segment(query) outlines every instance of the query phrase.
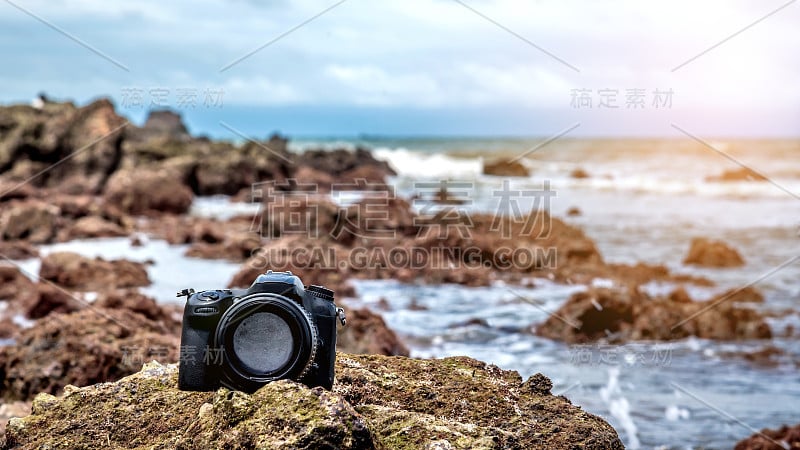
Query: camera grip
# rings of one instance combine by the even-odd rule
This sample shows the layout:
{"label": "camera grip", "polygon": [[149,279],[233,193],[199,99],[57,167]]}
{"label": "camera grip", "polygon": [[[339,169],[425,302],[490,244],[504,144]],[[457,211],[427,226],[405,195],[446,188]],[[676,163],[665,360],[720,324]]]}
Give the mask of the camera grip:
{"label": "camera grip", "polygon": [[179,389],[191,391],[207,391],[214,390],[219,387],[219,378],[217,374],[219,363],[209,358],[209,353],[213,350],[209,347],[211,330],[195,328],[188,324],[184,323],[181,338],[181,344],[179,362]]}

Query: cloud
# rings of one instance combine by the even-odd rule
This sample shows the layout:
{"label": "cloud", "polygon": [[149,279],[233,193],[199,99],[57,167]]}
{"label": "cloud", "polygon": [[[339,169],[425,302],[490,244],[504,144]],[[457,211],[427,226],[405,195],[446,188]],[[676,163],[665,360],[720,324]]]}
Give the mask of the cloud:
{"label": "cloud", "polygon": [[[0,2],[0,52],[4,55],[0,101],[27,99],[41,90],[82,101],[105,93],[118,98],[124,86],[223,87],[229,105],[378,108],[475,109],[490,107],[510,110],[524,109],[550,115],[553,110],[569,116],[569,91],[575,88],[673,88],[682,107],[705,110],[774,110],[776,115],[796,114],[800,108],[800,60],[794,57],[800,41],[800,4],[791,5],[676,71],[671,70],[784,4],[784,0],[754,3],[741,0],[697,2],[686,0],[657,4],[626,0],[575,3],[549,1],[463,0],[471,7],[497,24],[451,0],[387,0],[379,2],[347,1],[300,27],[296,28],[336,2],[319,0],[279,1],[143,0],[111,4],[98,0],[30,0],[23,6],[125,64],[132,70],[128,74],[8,4]],[[539,46],[580,69],[578,74],[535,47]],[[219,68],[272,41],[225,72]]]}

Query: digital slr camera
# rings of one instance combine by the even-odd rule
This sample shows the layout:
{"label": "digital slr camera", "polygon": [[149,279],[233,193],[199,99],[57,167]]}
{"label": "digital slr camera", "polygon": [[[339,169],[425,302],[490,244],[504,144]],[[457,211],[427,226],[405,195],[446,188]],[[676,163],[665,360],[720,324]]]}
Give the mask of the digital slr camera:
{"label": "digital slr camera", "polygon": [[183,290],[177,295],[187,297],[183,318],[179,367],[179,389],[193,391],[211,391],[221,386],[252,393],[265,384],[278,379],[292,379],[312,387],[319,386],[331,390],[334,378],[336,335],[336,320],[345,325],[344,311],[334,304],[334,292],[322,286],[304,286],[299,277],[289,272],[268,271],[258,277],[247,290],[208,290],[195,293],[192,289]]}

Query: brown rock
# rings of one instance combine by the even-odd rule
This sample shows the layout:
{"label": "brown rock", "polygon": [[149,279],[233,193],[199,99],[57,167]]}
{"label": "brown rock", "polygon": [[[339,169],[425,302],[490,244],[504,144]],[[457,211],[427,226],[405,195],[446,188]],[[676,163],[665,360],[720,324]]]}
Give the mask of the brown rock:
{"label": "brown rock", "polygon": [[671,340],[694,336],[706,339],[725,340],[754,339],[767,339],[771,337],[771,330],[762,316],[753,310],[734,306],[730,301],[717,302],[713,299],[703,302],[691,301],[685,291],[679,290],[663,298],[651,298],[634,288],[622,289],[593,289],[584,292],[576,293],[544,322],[536,327],[536,334],[553,339],[569,342],[587,342],[605,339],[616,341],[635,340]]}
{"label": "brown rock", "polygon": [[359,181],[374,184],[384,184],[387,182],[386,177],[392,173],[383,166],[368,164],[370,165],[361,165],[340,173],[337,179],[337,183],[345,184],[357,184]]}
{"label": "brown rock", "polygon": [[551,381],[540,373],[523,382],[519,374],[464,357],[423,360],[375,355],[337,355],[337,380],[332,391],[313,389],[288,380],[273,381],[251,395],[222,388],[213,392],[191,392],[177,390],[178,367],[148,362],[140,372],[116,382],[66,389],[64,396],[38,395],[32,403],[32,416],[8,422],[4,448],[94,448],[101,444],[107,448],[254,449],[278,448],[363,450],[384,449],[477,449],[620,450],[624,448],[615,430],[605,421],[571,404],[566,397],[551,394]]}
{"label": "brown rock", "polygon": [[5,339],[15,338],[18,334],[21,328],[11,317],[5,316],[0,321],[0,338]]}
{"label": "brown rock", "polygon": [[35,286],[34,282],[16,267],[11,265],[0,264],[0,300],[9,301],[14,300],[19,298],[27,292],[32,292]]}
{"label": "brown rock", "polygon": [[347,281],[349,277],[347,270],[341,263],[342,259],[347,256],[347,250],[340,245],[323,240],[308,239],[304,236],[289,235],[282,238],[268,241],[264,246],[254,252],[252,257],[245,262],[230,282],[228,287],[249,287],[258,275],[270,270],[283,271],[288,270],[299,276],[306,285],[323,285],[335,291],[336,297],[341,298],[355,295],[354,289]]}
{"label": "brown rock", "polygon": [[530,175],[529,171],[523,164],[518,161],[500,160],[493,161],[484,161],[483,166],[483,174],[487,175],[513,177],[526,177]]}
{"label": "brown rock", "polygon": [[46,169],[44,174],[31,180],[35,186],[59,186],[63,188],[66,179],[78,180],[78,183],[65,183],[74,186],[84,186],[80,189],[96,192],[101,189],[108,175],[115,170],[120,159],[125,120],[116,114],[110,101],[102,99],[78,109],[71,103],[46,102],[41,108],[19,105],[3,108],[0,112],[0,122],[4,131],[0,139],[0,172],[6,172],[10,178],[24,180]]}
{"label": "brown rock", "polygon": [[152,110],[149,114],[147,119],[142,129],[146,132],[154,134],[166,135],[174,139],[181,139],[189,137],[187,129],[182,120],[181,115],[175,112],[167,110]]}
{"label": "brown rock", "polygon": [[116,237],[127,236],[128,233],[121,227],[115,223],[109,221],[97,216],[87,216],[79,219],[68,229],[63,240],[106,237]]}
{"label": "brown rock", "polygon": [[730,289],[714,297],[713,301],[727,301],[739,303],[764,303],[764,296],[754,286],[747,286],[743,288]]}
{"label": "brown rock", "polygon": [[39,275],[42,279],[48,280],[68,288],[87,291],[101,291],[109,289],[146,286],[150,284],[146,269],[143,264],[124,260],[116,260],[108,261],[100,258],[90,259],[75,253],[67,252],[55,252],[43,257]]}
{"label": "brown rock", "polygon": [[124,135],[124,125],[128,122],[115,112],[113,104],[107,99],[100,99],[78,110],[74,116],[65,135],[60,138],[59,146],[70,150],[67,162],[55,168],[55,172],[51,177],[59,180],[59,184],[64,182],[60,180],[74,180],[72,193],[87,192],[96,194],[100,192],[108,179],[109,175],[116,170],[122,157],[121,145]]}
{"label": "brown rock", "polygon": [[[353,178],[364,178],[367,176],[377,182],[383,182],[387,176],[396,175],[395,171],[384,161],[376,159],[368,149],[358,148],[354,151],[343,149],[328,150],[320,149],[316,150],[310,149],[297,156],[297,167],[306,165],[316,170],[329,173],[341,181],[352,180],[353,172],[345,178],[344,174],[355,169],[368,166],[377,169],[376,171],[363,171],[361,175]],[[376,175],[382,172],[382,176]]]}
{"label": "brown rock", "polygon": [[297,181],[298,183],[305,184],[312,184],[316,186],[318,192],[329,192],[333,183],[335,182],[334,176],[326,171],[318,170],[310,166],[303,165],[297,169],[293,176]]}
{"label": "brown rock", "polygon": [[56,228],[56,221],[59,214],[58,209],[47,204],[35,202],[28,202],[18,203],[3,208],[4,210],[0,216],[0,238],[7,240],[25,240],[35,244],[50,243],[55,236]]}
{"label": "brown rock", "polygon": [[691,240],[691,245],[687,255],[682,262],[685,264],[690,264],[707,267],[715,267],[719,268],[726,267],[737,267],[746,264],[738,251],[721,241],[712,240],[704,238],[695,238]]}
{"label": "brown rock", "polygon": [[566,214],[571,217],[580,216],[582,215],[582,211],[577,207],[573,206],[568,209]]}
{"label": "brown rock", "polygon": [[724,171],[722,174],[706,177],[706,181],[719,182],[753,181],[767,181],[766,177],[749,168],[743,167],[742,168]]}
{"label": "brown rock", "polygon": [[29,243],[24,241],[0,241],[0,259],[20,260],[38,257],[39,253],[38,249]]}
{"label": "brown rock", "polygon": [[142,170],[119,170],[110,178],[105,189],[104,200],[108,203],[116,206],[126,213],[136,215],[144,215],[158,213],[166,213],[181,214],[187,212],[193,200],[193,193],[181,180],[177,174],[164,171],[140,169]]}
{"label": "brown rock", "polygon": [[585,179],[590,177],[589,173],[585,170],[581,168],[576,168],[570,172],[570,177],[574,178],[575,179]]}
{"label": "brown rock", "polygon": [[198,242],[189,247],[186,252],[186,256],[209,259],[226,259],[232,261],[240,262],[244,261],[251,256],[256,249],[260,248],[262,242],[261,238],[257,233],[249,232],[240,232],[226,235],[223,241],[218,243]]}
{"label": "brown rock", "polygon": [[119,310],[124,309],[139,314],[165,328],[172,334],[179,336],[181,331],[181,327],[183,308],[177,305],[159,305],[153,298],[143,294],[133,289],[123,289],[103,292],[90,307]]}
{"label": "brown rock", "polygon": [[[800,424],[793,426],[784,425],[777,429],[764,429],[737,443],[734,450],[774,450],[795,449],[800,448]],[[783,442],[787,443],[788,447],[783,446]]]}
{"label": "brown rock", "polygon": [[154,359],[168,361],[176,361],[178,357],[179,337],[172,335],[164,328],[140,315],[124,309],[87,308],[81,311],[69,314],[53,314],[37,321],[33,327],[23,330],[14,345],[0,348],[0,369],[2,398],[20,400],[29,399],[39,392],[56,394],[68,384],[80,386],[114,380],[135,372],[141,368],[142,363]]}
{"label": "brown rock", "polygon": [[17,200],[26,199],[30,197],[34,197],[36,194],[35,190],[29,183],[13,181],[0,180],[0,202],[5,202],[11,200]]}
{"label": "brown rock", "polygon": [[65,289],[46,283],[38,283],[35,288],[30,294],[24,296],[24,313],[27,318],[34,319],[42,318],[52,313],[67,313],[76,311],[82,308],[88,303]]}
{"label": "brown rock", "polygon": [[337,350],[344,352],[358,354],[378,354],[390,356],[394,355],[409,356],[409,351],[392,330],[388,328],[381,316],[365,308],[353,309],[347,308],[346,312],[347,318],[347,326],[340,328],[337,337]]}

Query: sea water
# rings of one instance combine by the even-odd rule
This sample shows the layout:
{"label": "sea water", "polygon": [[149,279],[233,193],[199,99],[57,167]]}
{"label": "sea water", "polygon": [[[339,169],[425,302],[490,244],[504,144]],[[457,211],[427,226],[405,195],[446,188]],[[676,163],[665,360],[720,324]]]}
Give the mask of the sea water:
{"label": "sea water", "polygon": [[[769,321],[777,337],[767,342],[716,342],[691,338],[673,342],[641,342],[618,345],[568,345],[535,336],[529,331],[574,293],[587,287],[536,280],[530,289],[501,284],[476,289],[454,285],[431,286],[384,281],[355,281],[358,297],[346,300],[350,306],[368,306],[379,312],[418,357],[466,355],[520,372],[524,378],[540,371],[554,381],[553,393],[565,395],[575,404],[610,421],[629,449],[724,449],[761,428],[800,423],[800,335],[800,315],[800,261],[777,268],[799,255],[798,230],[800,223],[800,143],[793,141],[709,141],[718,152],[692,142],[673,140],[566,140],[549,143],[521,160],[531,171],[531,176],[510,179],[514,188],[537,189],[547,180],[556,194],[546,209],[561,218],[571,206],[581,209],[581,215],[564,219],[584,230],[597,244],[606,262],[664,264],[674,271],[707,277],[716,283],[715,288],[691,287],[691,297],[702,300],[727,289],[753,283],[766,297],[764,304],[753,306],[771,315]],[[392,181],[398,195],[412,196],[421,181],[463,181],[471,183],[469,203],[464,208],[496,213],[498,198],[492,193],[502,187],[502,179],[481,174],[484,160],[515,157],[537,146],[542,139],[458,139],[399,139],[307,140],[293,144],[295,150],[315,146],[371,146],[379,158],[386,159],[399,173]],[[45,247],[42,251],[72,250],[88,255],[150,261],[148,268],[153,285],[145,290],[162,302],[175,302],[174,292],[183,288],[208,289],[227,285],[239,264],[183,257],[185,246],[170,246],[156,239],[132,248],[126,238],[71,242]],[[742,268],[702,269],[681,265],[693,236],[719,238],[738,248],[747,262]],[[255,212],[253,205],[232,204],[224,197],[196,199],[194,214],[222,216]],[[772,182],[713,182],[705,178],[740,167],[718,150],[770,177]],[[757,364],[735,354],[760,350],[770,344],[784,351],[770,364]],[[668,292],[673,286],[653,283],[646,287],[654,293]],[[590,178],[575,179],[569,173],[579,168],[589,172]],[[24,263],[31,273],[38,271],[37,260]],[[537,299],[537,306],[520,300],[520,296]],[[597,285],[608,285],[609,280],[594,280]]]}

